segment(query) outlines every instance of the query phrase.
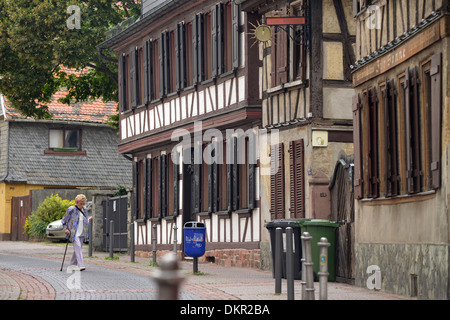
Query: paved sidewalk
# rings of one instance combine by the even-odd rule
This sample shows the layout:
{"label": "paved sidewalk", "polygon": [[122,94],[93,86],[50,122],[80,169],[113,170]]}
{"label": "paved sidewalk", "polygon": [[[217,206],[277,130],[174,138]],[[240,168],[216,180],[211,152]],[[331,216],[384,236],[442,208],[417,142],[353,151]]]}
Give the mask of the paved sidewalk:
{"label": "paved sidewalk", "polygon": [[[129,255],[118,255],[120,259],[112,261],[104,258],[109,255],[104,252],[94,252],[92,257],[87,257],[88,246],[83,247],[85,262],[87,269],[82,273],[83,279],[90,279],[89,287],[82,292],[74,293],[62,288],[65,284],[66,278],[61,278],[64,273],[59,271],[66,244],[37,243],[29,242],[0,242],[0,254],[10,257],[16,256],[20,264],[7,267],[0,261],[0,300],[15,300],[19,299],[36,300],[71,299],[156,299],[156,289],[148,280],[156,268],[149,265],[149,259],[136,257],[136,263],[131,263]],[[193,266],[191,261],[184,261],[179,263],[182,274],[185,278],[180,291],[181,299],[206,300],[287,300],[286,281],[282,282],[282,294],[278,295],[274,294],[275,283],[271,272],[242,268],[229,268],[218,266],[214,264],[199,264],[200,275],[192,275]],[[376,292],[341,283],[329,283],[328,290],[328,300],[402,300],[407,298],[380,292]],[[301,300],[301,292],[300,281],[295,281],[295,300]],[[103,283],[101,278],[112,283],[105,288],[95,287],[95,282]],[[35,264],[43,263],[33,268],[27,266],[25,259],[35,259]],[[73,251],[69,244],[64,270],[67,266]],[[318,283],[315,283],[316,294],[318,300],[319,290]]]}

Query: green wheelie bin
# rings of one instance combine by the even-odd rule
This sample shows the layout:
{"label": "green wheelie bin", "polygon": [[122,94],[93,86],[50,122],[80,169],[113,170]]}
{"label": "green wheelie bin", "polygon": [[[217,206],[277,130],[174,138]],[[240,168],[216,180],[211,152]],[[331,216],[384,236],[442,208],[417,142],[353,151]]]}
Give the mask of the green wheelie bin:
{"label": "green wheelie bin", "polygon": [[319,264],[320,254],[320,248],[318,245],[318,243],[322,237],[328,238],[327,239],[331,246],[328,249],[328,270],[329,274],[328,281],[332,282],[336,282],[336,230],[341,225],[337,222],[326,220],[313,219],[309,220],[297,221],[297,225],[301,228],[301,236],[305,232],[309,232],[312,238],[311,243],[311,251],[313,266],[313,271],[316,277],[319,271],[320,263]]}

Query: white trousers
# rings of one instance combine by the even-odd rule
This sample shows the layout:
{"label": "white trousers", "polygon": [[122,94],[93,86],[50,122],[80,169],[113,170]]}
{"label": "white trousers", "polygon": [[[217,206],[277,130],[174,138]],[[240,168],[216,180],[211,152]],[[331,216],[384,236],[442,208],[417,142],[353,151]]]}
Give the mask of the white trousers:
{"label": "white trousers", "polygon": [[77,237],[77,235],[74,239],[73,244],[74,253],[73,254],[70,263],[70,265],[75,265],[79,267],[84,267],[82,252],[82,246],[84,239],[84,237]]}

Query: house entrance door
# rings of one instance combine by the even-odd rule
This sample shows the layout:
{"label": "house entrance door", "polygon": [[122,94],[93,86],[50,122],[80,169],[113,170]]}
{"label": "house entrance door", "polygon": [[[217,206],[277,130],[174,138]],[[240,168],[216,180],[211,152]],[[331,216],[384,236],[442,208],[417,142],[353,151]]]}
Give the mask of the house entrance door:
{"label": "house entrance door", "polygon": [[24,232],[24,225],[27,218],[31,213],[31,198],[28,194],[28,196],[18,197],[12,197],[11,204],[11,241],[24,241],[28,240],[28,236]]}

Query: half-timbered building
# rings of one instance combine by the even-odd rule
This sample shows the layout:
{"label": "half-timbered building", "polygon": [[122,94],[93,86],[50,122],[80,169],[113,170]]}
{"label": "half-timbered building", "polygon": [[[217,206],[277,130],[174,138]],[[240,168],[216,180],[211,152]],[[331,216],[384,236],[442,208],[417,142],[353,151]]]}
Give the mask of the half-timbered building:
{"label": "half-timbered building", "polygon": [[[259,15],[260,19],[255,27],[255,37],[259,39],[259,58],[261,62],[259,77],[262,102],[262,128],[260,138],[279,143],[260,149],[260,159],[261,171],[268,170],[271,174],[261,176],[261,210],[262,224],[278,219],[296,219],[309,218],[337,220],[337,213],[331,211],[330,193],[329,186],[337,161],[353,154],[353,147],[351,102],[355,91],[352,87],[350,66],[355,60],[354,48],[356,36],[355,22],[352,13],[352,4],[351,0],[277,1],[236,0],[244,11]],[[263,268],[271,265],[269,233],[266,229],[261,238],[261,251]],[[270,37],[261,36],[262,31],[270,33]],[[301,16],[305,19],[290,19]],[[348,221],[350,227],[353,221]]]}
{"label": "half-timbered building", "polygon": [[449,2],[444,0],[396,0],[362,1],[354,0],[354,13],[357,25],[356,46],[356,59],[354,64],[353,83],[357,93],[353,99],[354,138],[355,150],[354,194],[356,199],[355,214],[357,223],[355,248],[356,266],[356,285],[366,286],[368,268],[373,265],[381,274],[379,286],[382,290],[423,299],[448,299],[450,295],[449,260],[450,214],[448,208],[449,193],[448,189],[449,99],[449,33],[450,27]]}
{"label": "half-timbered building", "polygon": [[258,156],[252,148],[257,144],[261,115],[258,70],[258,46],[252,47],[248,34],[251,23],[256,24],[255,17],[241,11],[234,1],[226,0],[221,1],[213,0],[181,1],[175,0],[155,1],[143,0],[141,17],[124,28],[111,31],[112,36],[98,47],[108,47],[119,53],[120,138],[119,153],[130,155],[134,161],[134,189],[131,210],[132,219],[135,223],[135,240],[137,252],[152,251],[153,237],[157,243],[157,250],[173,250],[175,235],[179,251],[183,250],[183,224],[189,221],[201,221],[206,225],[206,257],[219,263],[259,267],[260,217],[258,186]]}

